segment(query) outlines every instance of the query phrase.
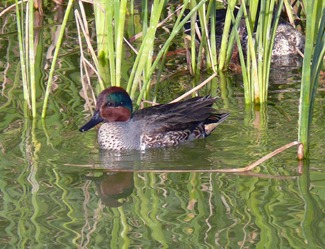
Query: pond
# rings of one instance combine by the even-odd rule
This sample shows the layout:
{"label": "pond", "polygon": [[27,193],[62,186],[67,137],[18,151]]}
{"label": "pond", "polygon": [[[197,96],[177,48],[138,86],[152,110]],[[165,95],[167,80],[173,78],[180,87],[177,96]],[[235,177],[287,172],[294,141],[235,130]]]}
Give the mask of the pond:
{"label": "pond", "polygon": [[[229,74],[218,78],[199,93],[219,96],[215,108],[232,113],[208,138],[172,148],[152,149],[144,152],[132,151],[116,153],[99,150],[96,140],[96,128],[83,134],[77,131],[89,117],[90,112],[84,110],[84,100],[81,96],[79,50],[73,46],[73,33],[67,34],[56,72],[56,79],[50,99],[48,116],[44,119],[30,119],[24,117],[25,109],[21,84],[17,37],[13,13],[1,18],[0,54],[1,80],[0,115],[0,185],[1,189],[0,214],[0,248],[215,248],[325,248],[325,166],[324,89],[325,79],[321,77],[311,132],[311,159],[300,162],[296,159],[296,147],[289,149],[261,164],[251,172],[243,174],[217,173],[213,169],[240,168],[250,164],[276,149],[297,139],[297,127],[300,81],[300,68],[273,68],[268,105],[258,109],[245,105],[240,77]],[[194,83],[193,77],[187,74],[184,55],[170,59],[169,73],[174,76],[163,79],[159,91],[162,102],[168,102]],[[44,56],[52,50],[51,36],[56,32],[56,26],[50,23],[54,19],[48,18],[42,30],[42,51]],[[43,64],[37,68],[40,72],[38,92],[43,92],[48,74],[48,59],[44,59]],[[202,80],[210,76],[202,74]]]}

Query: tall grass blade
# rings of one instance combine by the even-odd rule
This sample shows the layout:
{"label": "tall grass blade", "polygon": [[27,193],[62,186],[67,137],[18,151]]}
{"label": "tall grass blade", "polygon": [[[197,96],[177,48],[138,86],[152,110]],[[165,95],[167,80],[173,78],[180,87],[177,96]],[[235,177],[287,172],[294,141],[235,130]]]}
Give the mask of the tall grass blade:
{"label": "tall grass blade", "polygon": [[28,47],[27,45],[28,51],[28,58],[27,56],[29,63],[29,74],[30,78],[29,82],[31,93],[32,114],[32,117],[36,118],[36,92],[35,71],[35,58],[34,37],[34,1],[30,0],[27,5],[28,5],[28,15],[26,19],[26,22],[28,17],[28,33],[28,37],[25,42],[28,42]]}
{"label": "tall grass blade", "polygon": [[217,47],[216,32],[216,5],[215,1],[210,1],[208,8],[208,12],[210,17],[210,35],[209,44],[210,50],[211,66],[214,71],[216,71],[217,67],[218,59]]}
{"label": "tall grass blade", "polygon": [[[197,25],[196,23],[197,17],[197,13],[195,12],[191,17],[191,33],[190,44],[191,54],[190,52],[191,58],[190,57],[191,64],[191,68],[190,70],[193,75],[196,71],[196,52],[197,54],[196,47],[196,36],[197,34],[196,29]],[[191,9],[195,8],[196,4],[194,1],[190,1],[189,4],[190,9]],[[199,34],[200,39],[201,38],[201,34]]]}
{"label": "tall grass blade", "polygon": [[120,0],[119,12],[118,23],[116,35],[116,43],[115,41],[116,47],[116,85],[120,86],[121,76],[121,69],[123,53],[122,54],[124,32],[125,20],[126,12],[126,8],[127,0],[122,0],[121,2]]}
{"label": "tall grass blade", "polygon": [[26,102],[29,109],[31,109],[30,96],[29,92],[28,79],[28,75],[25,58],[24,53],[25,49],[23,41],[24,34],[22,26],[23,21],[21,15],[22,12],[23,14],[23,11],[20,12],[18,1],[16,0],[16,11],[17,21],[18,39],[19,49],[22,77],[23,93],[25,102]]}
{"label": "tall grass blade", "polygon": [[22,18],[24,5],[21,2],[21,10],[19,10],[18,3],[16,0],[16,7],[17,23],[18,37],[20,52],[20,59],[22,67],[22,74],[23,88],[24,98],[27,104],[28,110],[31,110],[32,114],[32,117],[36,117],[36,90],[35,67],[35,57],[34,34],[34,0],[29,0],[26,5],[25,25],[23,25],[24,21],[24,18]]}
{"label": "tall grass blade", "polygon": [[[206,1],[207,0],[203,0],[198,3],[184,18],[182,16],[185,9],[189,1],[184,1],[184,6],[178,18],[175,23],[174,27],[169,37],[165,43],[160,50],[146,75],[144,82],[144,87],[140,92],[140,94],[137,100],[137,104],[139,105],[141,101],[144,91],[149,84],[150,83],[150,79],[157,66],[160,61],[160,60],[167,51],[172,41],[178,33],[183,27],[184,25],[191,17]],[[132,84],[133,80],[132,81],[131,76],[128,84]],[[140,54],[141,53],[141,49],[139,53]]]}
{"label": "tall grass blade", "polygon": [[[230,36],[234,36],[236,40],[238,48],[239,58],[242,69],[242,74],[244,86],[244,95],[245,103],[248,104],[253,102],[254,101],[252,88],[251,83],[249,80],[249,71],[247,70],[247,66],[245,60],[244,54],[239,35],[237,31],[240,24],[241,19],[243,12],[243,7],[241,7],[237,15],[236,20],[233,12],[232,15],[232,19],[233,23],[235,23],[233,30],[232,28],[232,33],[234,33]],[[227,53],[229,58],[230,58],[232,51],[232,49],[228,49]]]}
{"label": "tall grass blade", "polygon": [[[247,49],[241,45],[240,46],[238,37],[236,37],[242,69],[245,92],[245,103],[251,103],[262,104],[267,101],[269,77],[273,47],[281,11],[283,4],[283,0],[275,1],[276,0],[266,1],[254,1],[250,0],[246,1],[242,0],[241,3],[241,7],[240,11],[242,10],[244,14],[247,34]],[[243,56],[245,48],[247,50],[246,57],[246,61],[244,64]],[[249,4],[249,11],[247,7],[247,1]],[[237,28],[236,24],[233,28]]]}
{"label": "tall grass blade", "polygon": [[225,68],[226,61],[227,55],[227,51],[229,39],[230,30],[231,26],[232,15],[234,11],[235,5],[237,1],[235,0],[231,0],[229,1],[228,2],[228,6],[225,21],[224,27],[221,44],[219,58],[219,70],[224,70]]}
{"label": "tall grass blade", "polygon": [[97,46],[97,50],[98,62],[97,69],[100,75],[99,82],[101,90],[106,87],[104,83],[113,85],[117,85],[116,78],[115,50],[114,37],[115,37],[114,28],[118,24],[118,20],[114,20],[114,1],[110,0],[109,1],[103,0],[95,1],[93,6],[94,10],[96,30]]}
{"label": "tall grass blade", "polygon": [[163,8],[165,5],[164,1],[154,1],[150,18],[150,23],[146,33],[144,37],[138,54],[135,63],[135,65],[132,70],[128,83],[127,89],[130,90],[131,88],[130,94],[131,98],[134,98],[136,90],[140,83],[142,76],[146,77],[148,71],[144,71],[148,68],[148,63],[151,65],[155,35],[159,21]]}
{"label": "tall grass blade", "polygon": [[[250,87],[249,87],[252,92],[254,102],[259,102],[260,96],[259,98],[260,89],[259,91],[258,76],[258,72],[257,57],[257,53],[255,45],[253,30],[254,24],[252,25],[250,21],[250,16],[248,16],[247,9],[245,2],[246,1],[242,1],[242,6],[244,13],[245,21],[247,32],[247,49],[246,68],[247,72],[245,72],[248,77],[247,78],[248,82],[244,83],[244,85],[250,85]],[[245,99],[246,104],[247,103],[252,103],[251,99],[247,100]]]}
{"label": "tall grass blade", "polygon": [[303,144],[304,150],[302,151],[298,151],[298,158],[301,159],[308,157],[309,151],[309,141],[310,127],[312,119],[313,109],[320,71],[325,53],[325,3],[321,0],[316,0],[312,1],[304,1],[306,8],[306,36],[303,65],[299,111],[298,132],[298,140]]}
{"label": "tall grass blade", "polygon": [[64,17],[61,27],[58,39],[54,53],[54,54],[51,66],[45,94],[44,99],[42,111],[42,118],[45,118],[46,114],[47,107],[48,103],[48,100],[52,85],[53,81],[53,76],[59,52],[60,47],[63,39],[64,32],[69,16],[71,12],[72,7],[74,0],[69,0]]}

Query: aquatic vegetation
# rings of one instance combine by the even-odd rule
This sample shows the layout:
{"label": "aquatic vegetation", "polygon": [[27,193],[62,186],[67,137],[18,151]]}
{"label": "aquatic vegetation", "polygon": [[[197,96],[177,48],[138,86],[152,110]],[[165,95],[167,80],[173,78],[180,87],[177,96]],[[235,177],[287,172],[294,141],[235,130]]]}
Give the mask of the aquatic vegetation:
{"label": "aquatic vegetation", "polygon": [[[289,22],[294,25],[295,13],[288,0],[256,1],[248,0],[238,2],[234,0],[228,1],[226,9],[222,10],[222,27],[219,31],[220,21],[220,16],[216,9],[224,8],[223,4],[215,1],[188,1],[172,10],[166,18],[163,14],[166,7],[166,2],[154,1],[151,6],[146,0],[142,4],[142,11],[141,20],[133,21],[131,26],[129,17],[134,11],[134,5],[126,1],[115,2],[111,1],[97,1],[93,6],[95,17],[97,49],[97,55],[90,41],[85,13],[82,2],[78,3],[79,8],[75,10],[75,17],[79,31],[79,45],[83,47],[82,36],[86,41],[86,48],[81,49],[81,55],[87,48],[92,57],[92,61],[87,61],[83,55],[81,61],[83,87],[83,92],[86,99],[93,99],[96,93],[111,85],[123,85],[130,93],[131,98],[136,100],[136,104],[140,105],[141,101],[149,99],[155,101],[157,86],[164,67],[165,58],[174,38],[179,34],[185,24],[190,20],[191,24],[190,31],[190,58],[193,74],[198,78],[202,69],[201,63],[205,57],[206,67],[214,72],[210,79],[215,77],[230,66],[234,51],[238,55],[243,78],[245,100],[246,104],[253,104],[264,105],[268,97],[268,85],[272,55],[282,55],[284,51],[293,52],[292,47],[301,50],[303,43],[292,26],[285,26],[280,20],[280,16],[283,9]],[[57,60],[66,25],[73,7],[73,1],[71,0],[66,4],[66,10],[53,58],[45,91],[40,93],[41,89],[35,88],[35,79],[40,77],[35,69],[35,64],[40,63],[35,47],[33,30],[34,14],[33,0],[27,4],[16,3],[17,26],[20,48],[24,98],[26,103],[25,115],[29,117],[29,109],[32,117],[36,117],[39,103],[35,96],[43,95],[41,117],[45,117]],[[306,119],[311,120],[314,94],[317,88],[317,83],[309,87],[307,81],[317,82],[318,77],[321,66],[324,48],[322,34],[323,25],[321,19],[324,7],[323,2],[314,0],[312,4],[314,13],[310,10],[310,2],[306,1],[294,3],[307,18],[306,32],[307,40],[304,62],[302,92],[302,96],[311,96],[301,99],[300,114],[308,111],[309,115],[302,116],[298,124],[307,123]],[[155,42],[156,36],[159,29],[164,23],[172,20],[174,24],[167,39],[156,53]],[[87,75],[89,68],[97,73],[98,79],[94,84]],[[129,66],[127,80],[121,76],[127,62]],[[300,128],[299,139],[307,136],[308,132],[303,132]],[[200,21],[199,33],[195,27],[196,20]],[[200,39],[199,50],[195,45],[198,35]],[[129,36],[138,37],[132,42],[128,41]],[[292,38],[286,36],[288,30],[293,34]],[[193,90],[199,90],[200,86],[193,86]],[[308,22],[312,18],[313,25]],[[133,30],[128,27],[133,26]]]}
{"label": "aquatic vegetation", "polygon": [[[272,56],[275,50],[273,49],[276,37],[280,15],[282,9],[283,1],[279,1],[276,7],[275,1],[263,2],[265,1],[256,1],[254,8],[251,4],[248,12],[244,1],[241,7],[245,18],[247,34],[247,51],[243,46],[239,45],[240,60],[242,68],[246,104],[247,103],[263,104],[267,101],[269,76]],[[280,47],[284,46],[279,41]],[[239,40],[237,36],[237,45]]]}
{"label": "aquatic vegetation", "polygon": [[320,71],[323,63],[325,52],[325,3],[322,1],[304,1],[307,10],[306,13],[306,43],[304,57],[302,76],[299,112],[299,124],[298,139],[302,142],[304,150],[298,150],[298,157],[301,159],[308,156],[309,150],[309,146],[310,128],[312,120],[313,110],[317,90]]}
{"label": "aquatic vegetation", "polygon": [[[93,104],[85,104],[83,88],[91,97],[115,81],[127,88],[130,72],[145,39],[146,31],[140,32],[155,23],[150,21],[150,4],[143,8],[143,17],[133,19],[131,2],[127,0],[123,47],[121,51],[121,70],[117,69],[119,61],[114,53],[106,55],[109,51],[98,53],[101,39],[97,39],[95,21],[92,17],[93,6],[82,1],[74,1],[66,26],[61,24],[62,19],[53,23],[53,16],[44,19],[40,46],[36,46],[35,55],[24,58],[25,66],[29,68],[27,59],[35,57],[35,97],[32,93],[28,83],[22,87],[21,78],[31,79],[28,73],[21,77],[16,29],[16,24],[3,21],[1,43],[2,60],[0,66],[3,70],[0,99],[1,105],[0,139],[1,175],[0,183],[2,199],[0,244],[5,247],[36,248],[45,245],[49,247],[94,248],[146,247],[151,248],[167,247],[174,248],[207,247],[252,248],[256,247],[323,248],[325,244],[323,220],[324,208],[324,155],[318,152],[323,150],[324,91],[318,92],[314,124],[316,137],[312,145],[311,160],[296,162],[294,149],[274,158],[275,153],[300,143],[291,141],[296,140],[298,93],[297,80],[291,81],[283,87],[291,92],[274,93],[280,88],[270,85],[268,105],[245,105],[242,86],[237,82],[220,73],[218,46],[212,46],[214,36],[210,33],[201,44],[210,44],[210,48],[195,51],[194,58],[208,56],[206,67],[199,67],[198,61],[194,62],[195,77],[207,78],[200,85],[188,80],[193,78],[186,70],[186,80],[177,78],[169,79],[165,92],[160,91],[159,75],[165,76],[164,67],[169,55],[161,48],[174,47],[173,38],[181,36],[183,22],[176,13],[182,11],[181,6],[170,7],[168,14],[163,10],[158,22],[149,53],[135,64],[142,64],[138,80],[133,87],[133,79],[129,83],[130,90],[134,87],[134,102],[152,100],[174,90],[170,86],[174,81],[186,86],[186,96],[191,97],[208,81],[212,81],[204,89],[213,96],[221,94],[221,101],[216,103],[232,113],[231,118],[221,125],[206,141],[200,140],[181,146],[149,150],[144,153],[133,151],[119,153],[108,151],[101,153],[94,140],[95,131],[80,135],[78,126],[92,110]],[[317,82],[324,49],[324,19],[317,24],[306,23],[313,41],[307,41],[309,48],[304,52],[313,54],[306,61],[305,82]],[[196,15],[207,18],[217,14],[209,10],[220,3],[208,0],[195,10],[195,2],[191,1],[193,9],[184,17],[189,20]],[[303,84],[307,91],[303,103],[308,103],[301,109],[302,120],[311,120],[311,102],[317,85]],[[311,8],[315,19],[325,15],[322,1],[311,1],[317,9]],[[105,75],[100,66],[110,71],[109,60],[113,57],[116,72],[120,71],[122,76]],[[46,91],[48,95],[46,118],[39,119]],[[236,37],[230,31],[227,42],[236,44]],[[115,32],[120,31],[112,31],[113,51],[117,44]],[[238,20],[238,15],[228,19],[236,21],[228,26],[231,30]],[[51,58],[56,45],[58,58],[56,62]],[[20,35],[21,45],[25,49],[24,30]],[[117,6],[125,3],[115,1],[114,14],[118,16]],[[26,2],[19,6],[25,18]],[[231,55],[228,44],[223,50],[227,56]],[[50,69],[53,77],[52,83],[47,82]],[[60,36],[63,40],[60,49],[56,39]],[[49,57],[45,57],[49,44],[52,50]],[[133,24],[128,21],[130,17],[136,22],[135,31]],[[287,144],[264,157],[269,151]],[[25,106],[22,89],[26,90]],[[39,79],[38,70],[45,72]],[[33,97],[37,106],[33,112]],[[244,10],[240,8],[237,12],[242,15]],[[228,174],[240,171],[245,174]],[[35,45],[38,37],[34,31]],[[168,26],[161,25],[166,19]],[[222,64],[227,65],[228,56]],[[28,54],[28,49],[19,54]],[[170,25],[178,21],[178,25]]]}

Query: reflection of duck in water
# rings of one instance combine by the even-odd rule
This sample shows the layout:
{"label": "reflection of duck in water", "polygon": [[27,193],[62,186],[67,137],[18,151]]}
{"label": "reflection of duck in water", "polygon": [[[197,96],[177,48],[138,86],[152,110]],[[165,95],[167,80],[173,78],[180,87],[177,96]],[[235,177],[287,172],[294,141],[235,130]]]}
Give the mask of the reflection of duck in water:
{"label": "reflection of duck in water", "polygon": [[109,207],[118,207],[124,204],[118,201],[118,200],[126,197],[132,194],[134,186],[133,177],[133,172],[118,172],[116,173],[105,173],[99,177],[86,177],[95,183],[97,188],[97,192],[100,198],[105,205]]}
{"label": "reflection of duck in water", "polygon": [[[288,65],[293,58],[296,59],[301,57],[299,53],[303,53],[304,48],[305,40],[304,36],[290,24],[285,21],[281,19],[278,25],[275,36],[274,45],[272,52],[272,61],[280,64],[281,65]],[[221,45],[225,19],[227,10],[225,9],[216,10],[216,42],[217,50],[219,50]],[[244,52],[245,54],[247,47],[247,32],[245,22],[246,21],[242,18],[241,22],[238,29],[238,32]],[[185,34],[190,34],[191,30],[191,23],[189,20],[184,26],[185,30]],[[238,49],[236,46],[233,50],[232,59],[238,62]],[[233,14],[236,16],[239,10],[235,9]],[[200,23],[198,18],[196,22],[200,29]],[[186,9],[185,14],[190,13]]]}

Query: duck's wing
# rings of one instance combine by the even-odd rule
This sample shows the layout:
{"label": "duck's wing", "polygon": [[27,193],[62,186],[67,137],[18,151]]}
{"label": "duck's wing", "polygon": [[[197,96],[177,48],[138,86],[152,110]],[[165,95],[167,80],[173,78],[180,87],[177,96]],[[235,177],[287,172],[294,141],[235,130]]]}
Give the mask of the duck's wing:
{"label": "duck's wing", "polygon": [[132,118],[135,120],[138,120],[150,117],[151,116],[158,116],[170,113],[176,113],[182,110],[187,109],[185,108],[192,105],[196,102],[205,97],[195,97],[184,101],[167,104],[163,104],[152,106],[147,108],[141,109],[135,112],[134,113]]}
{"label": "duck's wing", "polygon": [[224,119],[225,114],[216,114],[216,110],[212,108],[213,103],[215,102],[215,98],[206,96],[204,97],[197,97],[189,99],[184,101],[150,107],[135,112],[132,118],[135,122],[140,120],[143,124],[148,130],[148,132],[160,132],[160,133],[164,132],[182,130],[193,130],[200,125],[208,124],[212,123],[216,123]]}

